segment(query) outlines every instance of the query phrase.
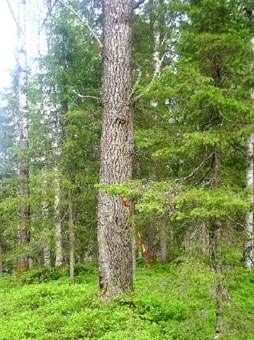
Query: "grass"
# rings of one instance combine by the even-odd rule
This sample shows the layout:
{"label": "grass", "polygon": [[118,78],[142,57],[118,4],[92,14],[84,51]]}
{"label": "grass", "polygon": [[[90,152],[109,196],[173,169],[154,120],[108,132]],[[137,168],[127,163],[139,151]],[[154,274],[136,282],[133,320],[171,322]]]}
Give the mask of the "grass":
{"label": "grass", "polygon": [[[40,339],[42,340],[69,339],[143,339],[184,339],[188,340],[213,339],[215,324],[215,308],[213,294],[213,287],[214,277],[207,265],[190,259],[179,264],[157,265],[150,267],[138,267],[135,283],[135,293],[108,304],[102,304],[97,296],[97,270],[95,265],[80,265],[77,269],[76,284],[69,284],[66,270],[44,270],[36,269],[17,278],[11,276],[0,279],[0,340]],[[223,339],[254,339],[254,273],[250,273],[239,267],[229,269],[225,275],[225,285],[227,289],[227,295],[224,302],[224,332]]]}

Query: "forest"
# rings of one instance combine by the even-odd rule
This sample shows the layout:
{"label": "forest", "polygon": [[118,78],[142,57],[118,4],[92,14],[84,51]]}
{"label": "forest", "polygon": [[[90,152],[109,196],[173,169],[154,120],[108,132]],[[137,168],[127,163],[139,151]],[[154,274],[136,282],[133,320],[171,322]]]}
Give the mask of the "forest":
{"label": "forest", "polygon": [[80,339],[137,340],[175,339],[186,340],[225,339],[254,340],[254,0],[2,0],[0,6],[5,6],[16,32],[15,65],[9,72],[10,83],[1,87],[0,98],[0,340],[76,340]]}

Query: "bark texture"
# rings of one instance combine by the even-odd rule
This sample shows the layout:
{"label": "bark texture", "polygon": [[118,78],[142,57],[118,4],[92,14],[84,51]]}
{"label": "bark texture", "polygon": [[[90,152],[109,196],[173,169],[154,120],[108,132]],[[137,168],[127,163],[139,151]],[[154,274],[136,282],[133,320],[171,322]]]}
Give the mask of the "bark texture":
{"label": "bark texture", "polygon": [[[247,269],[253,269],[254,266],[253,249],[254,217],[253,211],[247,212],[245,228],[246,238],[244,246],[244,255],[245,265]],[[250,195],[249,199],[252,204],[254,201],[253,191],[254,189],[254,136],[253,134],[249,136],[247,144],[247,161],[248,165],[247,172],[247,187],[250,191]]]}
{"label": "bark texture", "polygon": [[18,29],[18,54],[17,58],[18,64],[18,97],[19,119],[19,138],[21,157],[19,169],[20,183],[20,194],[21,200],[20,219],[20,223],[18,231],[18,241],[20,248],[21,254],[18,259],[17,272],[20,273],[29,269],[29,259],[28,255],[22,255],[28,251],[24,248],[29,242],[30,207],[28,202],[29,194],[29,165],[27,152],[29,148],[28,131],[28,104],[27,93],[28,89],[27,76],[27,63],[26,40],[26,14],[27,10],[26,5],[26,0],[19,0],[19,17],[17,31]]}
{"label": "bark texture", "polygon": [[[132,118],[131,95],[131,28],[132,0],[103,0],[104,20],[104,42],[103,55],[104,59],[103,74],[103,121],[101,145],[101,159],[100,184],[118,184],[129,180],[132,175],[133,126]],[[109,299],[123,294],[132,290],[133,282],[131,227],[129,220],[130,209],[124,206],[121,199],[100,191],[98,203],[98,228],[97,232],[99,249],[100,283],[101,292],[103,297]]]}

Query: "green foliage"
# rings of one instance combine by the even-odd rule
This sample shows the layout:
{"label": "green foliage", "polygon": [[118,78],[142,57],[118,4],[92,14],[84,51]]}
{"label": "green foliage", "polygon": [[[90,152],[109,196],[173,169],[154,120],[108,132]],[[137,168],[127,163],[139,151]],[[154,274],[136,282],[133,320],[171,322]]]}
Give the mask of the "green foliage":
{"label": "green foliage", "polygon": [[239,216],[238,214],[244,214],[252,208],[252,204],[248,203],[247,197],[241,194],[233,192],[227,191],[221,188],[211,190],[201,189],[191,189],[183,192],[179,194],[175,201],[176,206],[177,210],[177,219],[197,219],[201,218],[208,220],[214,218],[223,218],[227,219],[229,215],[232,218]]}
{"label": "green foliage", "polygon": [[65,276],[66,278],[67,274],[67,270],[65,269],[59,270],[61,269],[55,268],[33,268],[33,269],[23,274],[22,275],[19,279],[20,282],[24,284],[30,284],[47,282],[57,280],[62,277]]}
{"label": "green foliage", "polygon": [[[209,339],[214,335],[215,313],[215,306],[213,300],[213,284],[214,276],[208,266],[194,259],[184,260],[179,264],[160,265],[149,267],[138,268],[134,294],[116,300],[111,303],[101,303],[96,295],[97,285],[95,265],[78,265],[76,269],[79,273],[80,283],[70,285],[67,276],[67,272],[58,269],[59,280],[55,281],[55,274],[42,280],[43,271],[33,270],[30,275],[34,281],[27,281],[28,273],[16,280],[11,277],[0,279],[0,297],[2,302],[0,306],[0,339],[60,339],[77,339],[82,338],[105,339],[193,339]],[[224,279],[230,298],[225,300],[224,305],[225,320],[223,336],[239,339],[252,339],[254,317],[253,310],[254,275],[237,266],[226,273]],[[30,283],[24,286],[21,282]]]}

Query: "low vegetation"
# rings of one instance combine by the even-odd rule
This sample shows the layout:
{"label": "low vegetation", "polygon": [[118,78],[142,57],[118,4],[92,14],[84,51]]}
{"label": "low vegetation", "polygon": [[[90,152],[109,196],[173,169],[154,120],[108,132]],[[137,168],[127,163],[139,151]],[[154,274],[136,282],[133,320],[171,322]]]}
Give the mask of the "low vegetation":
{"label": "low vegetation", "polygon": [[[0,280],[0,340],[39,339],[43,340],[64,339],[150,339],[211,339],[214,333],[215,323],[215,307],[213,294],[214,276],[207,264],[203,262],[197,263],[196,259],[183,260],[165,265],[157,264],[150,266],[140,264],[137,269],[135,284],[135,293],[107,304],[102,304],[97,294],[97,267],[93,265],[77,265],[76,270],[76,283],[69,284],[68,269],[35,269],[19,277],[8,276]],[[224,301],[224,333],[221,339],[254,339],[253,329],[254,319],[254,273],[239,267],[231,267],[224,275],[225,292]]]}

